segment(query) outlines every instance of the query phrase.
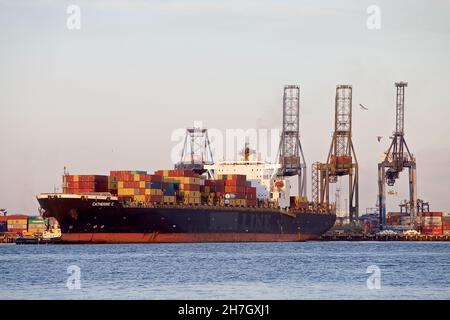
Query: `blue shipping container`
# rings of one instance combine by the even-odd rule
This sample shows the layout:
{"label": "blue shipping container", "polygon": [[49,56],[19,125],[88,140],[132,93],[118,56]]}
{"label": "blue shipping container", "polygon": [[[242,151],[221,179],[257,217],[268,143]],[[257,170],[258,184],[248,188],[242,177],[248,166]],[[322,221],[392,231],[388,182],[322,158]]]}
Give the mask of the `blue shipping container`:
{"label": "blue shipping container", "polygon": [[160,182],[151,182],[151,184],[150,188],[153,189],[162,189],[162,183]]}

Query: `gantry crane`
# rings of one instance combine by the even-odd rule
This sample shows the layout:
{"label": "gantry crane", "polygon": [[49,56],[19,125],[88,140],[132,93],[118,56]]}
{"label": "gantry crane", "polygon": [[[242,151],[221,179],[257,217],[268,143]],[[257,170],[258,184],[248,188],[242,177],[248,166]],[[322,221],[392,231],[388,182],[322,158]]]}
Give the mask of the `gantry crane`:
{"label": "gantry crane", "polygon": [[300,141],[299,124],[300,110],[299,112],[300,100],[300,90],[298,85],[288,85],[284,87],[283,102],[283,116],[282,131],[278,154],[278,160],[280,167],[277,172],[277,177],[298,175],[298,195],[306,197],[306,165],[302,147]]}
{"label": "gantry crane", "polygon": [[409,149],[406,143],[404,135],[404,92],[408,82],[395,82],[396,92],[396,129],[393,135],[391,144],[382,162],[378,164],[378,175],[379,197],[378,195],[379,206],[380,228],[383,228],[386,224],[386,189],[384,185],[393,186],[404,168],[408,168],[409,174],[409,190],[410,196],[409,200],[411,223],[411,229],[415,226],[417,214],[416,166],[416,161]]}
{"label": "gantry crane", "polygon": [[210,165],[214,163],[213,157],[207,130],[203,128],[199,127],[195,127],[186,129],[186,133],[180,161],[174,165],[176,169],[187,169],[192,170],[200,174],[205,172],[204,165]]}
{"label": "gantry crane", "polygon": [[354,222],[358,218],[359,206],[358,177],[358,164],[352,140],[352,86],[348,85],[338,85],[336,88],[335,105],[335,128],[326,163],[319,164],[320,178],[320,203],[330,204],[329,198],[330,188],[330,183],[336,183],[339,177],[345,176],[349,176],[349,202],[348,200],[350,222]]}

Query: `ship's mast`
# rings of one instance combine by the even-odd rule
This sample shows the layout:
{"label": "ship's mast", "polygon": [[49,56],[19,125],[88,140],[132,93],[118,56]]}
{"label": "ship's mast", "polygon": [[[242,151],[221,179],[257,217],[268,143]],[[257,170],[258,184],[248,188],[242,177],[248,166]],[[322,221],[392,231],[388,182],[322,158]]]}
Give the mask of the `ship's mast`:
{"label": "ship's mast", "polygon": [[[62,193],[66,193],[67,187],[68,189],[68,184],[67,177],[69,174],[69,173],[66,167],[64,166],[62,178]],[[55,194],[56,192],[56,186],[55,188]]]}

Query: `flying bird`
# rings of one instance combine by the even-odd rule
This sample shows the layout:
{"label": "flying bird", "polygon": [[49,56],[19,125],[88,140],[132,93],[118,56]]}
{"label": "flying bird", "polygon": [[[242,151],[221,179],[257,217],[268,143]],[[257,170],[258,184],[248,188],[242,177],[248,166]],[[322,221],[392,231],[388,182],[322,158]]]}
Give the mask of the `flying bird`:
{"label": "flying bird", "polygon": [[369,109],[367,108],[361,104],[358,105],[362,108],[360,109],[367,110]]}

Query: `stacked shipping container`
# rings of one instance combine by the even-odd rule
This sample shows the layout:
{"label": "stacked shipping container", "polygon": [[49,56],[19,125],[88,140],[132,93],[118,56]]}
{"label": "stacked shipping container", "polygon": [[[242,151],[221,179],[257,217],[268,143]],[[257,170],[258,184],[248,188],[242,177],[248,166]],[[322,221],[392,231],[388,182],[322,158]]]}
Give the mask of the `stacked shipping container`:
{"label": "stacked shipping container", "polygon": [[63,193],[81,193],[104,192],[108,192],[108,176],[102,175],[64,175],[63,178]]}
{"label": "stacked shipping container", "polygon": [[178,170],[159,170],[155,172],[155,175],[160,176],[163,182],[163,189],[165,200],[165,202],[170,202],[167,200],[172,199],[176,201],[175,195],[183,204],[190,205],[197,205],[201,204],[200,181],[200,176],[196,173],[190,170],[176,169]]}
{"label": "stacked shipping container", "polygon": [[28,232],[34,233],[43,232],[47,230],[47,227],[48,219],[45,219],[41,217],[28,217]]}
{"label": "stacked shipping container", "polygon": [[419,213],[418,215],[419,223],[421,227],[421,233],[427,235],[442,235],[443,231],[442,228],[443,224],[442,217],[442,212],[426,212],[424,213]]}
{"label": "stacked shipping container", "polygon": [[127,201],[145,201],[145,190],[146,184],[149,180],[148,176],[146,171],[111,171],[109,176],[115,177],[117,181],[117,194],[120,200]]}
{"label": "stacked shipping container", "polygon": [[27,234],[32,235],[46,231],[48,227],[49,222],[53,224],[53,226],[55,222],[51,220],[37,216],[17,215],[10,215],[8,216],[0,216],[0,233],[13,233],[22,236]]}
{"label": "stacked shipping container", "polygon": [[7,217],[5,216],[0,216],[0,233],[6,233],[7,231]]}
{"label": "stacked shipping container", "polygon": [[256,188],[254,187],[246,187],[246,205],[248,206],[255,207],[257,204],[256,192]]}
{"label": "stacked shipping container", "polygon": [[10,232],[20,234],[27,231],[28,216],[24,215],[12,215],[10,216],[6,216],[7,224],[7,232]]}
{"label": "stacked shipping container", "polygon": [[[219,175],[218,179],[225,181],[225,204],[231,206],[246,206],[246,193],[247,183],[245,175],[231,174],[226,175]],[[249,190],[250,194],[254,191]],[[255,194],[255,200],[256,198],[256,192]]]}
{"label": "stacked shipping container", "polygon": [[443,212],[442,215],[442,224],[443,234],[446,235],[450,235],[450,212]]}
{"label": "stacked shipping container", "polygon": [[409,214],[400,212],[389,212],[386,217],[386,223],[389,225],[400,225],[402,222],[402,217],[406,216],[407,214],[409,218]]}
{"label": "stacked shipping container", "polygon": [[144,171],[111,171],[110,176],[90,175],[66,175],[64,180],[65,184],[64,193],[109,192],[114,195],[118,196],[119,200],[127,202],[157,203],[194,205],[198,205],[203,203],[212,204],[220,203],[229,206],[257,206],[256,188],[251,186],[251,182],[246,180],[246,176],[237,174],[219,175],[217,180],[209,180],[190,170],[175,169],[177,170],[160,170],[151,175]]}
{"label": "stacked shipping container", "polygon": [[209,193],[214,193],[217,197],[221,197],[224,195],[225,191],[225,181],[221,180],[216,180],[208,179],[204,181],[204,185],[201,187],[202,192]]}

